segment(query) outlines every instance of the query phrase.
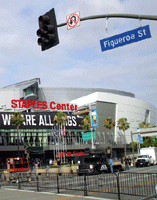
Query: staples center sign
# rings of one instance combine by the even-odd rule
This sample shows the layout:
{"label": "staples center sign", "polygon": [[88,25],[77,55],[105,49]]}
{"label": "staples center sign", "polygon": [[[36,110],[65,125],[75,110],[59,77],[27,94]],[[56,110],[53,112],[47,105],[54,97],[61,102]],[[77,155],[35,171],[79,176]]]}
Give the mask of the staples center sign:
{"label": "staples center sign", "polygon": [[70,103],[63,104],[55,103],[54,101],[50,102],[49,107],[48,104],[46,101],[41,101],[29,100],[25,101],[27,100],[17,100],[13,99],[12,101],[11,99],[11,107],[14,108],[27,108],[29,109],[31,107],[35,109],[47,109],[49,108],[53,110],[58,110],[77,111],[77,105],[69,104]]}

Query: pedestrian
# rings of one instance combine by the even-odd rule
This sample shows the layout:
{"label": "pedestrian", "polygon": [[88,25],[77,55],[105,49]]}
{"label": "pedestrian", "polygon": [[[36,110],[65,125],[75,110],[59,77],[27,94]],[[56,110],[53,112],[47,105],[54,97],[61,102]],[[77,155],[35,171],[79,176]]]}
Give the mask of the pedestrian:
{"label": "pedestrian", "polygon": [[131,159],[129,155],[128,162],[130,168],[131,166]]}
{"label": "pedestrian", "polygon": [[125,170],[129,170],[128,160],[129,159],[125,157],[125,161],[124,159],[125,163]]}
{"label": "pedestrian", "polygon": [[38,167],[41,167],[41,163],[39,158],[37,162],[38,163]]}
{"label": "pedestrian", "polygon": [[49,161],[49,165],[52,166],[53,164],[53,162],[51,158]]}
{"label": "pedestrian", "polygon": [[57,165],[60,166],[61,162],[60,163],[60,159],[57,160]]}
{"label": "pedestrian", "polygon": [[113,172],[113,161],[110,157],[110,168],[112,174]]}
{"label": "pedestrian", "polygon": [[122,166],[124,161],[122,157],[121,159],[121,165],[122,163]]}

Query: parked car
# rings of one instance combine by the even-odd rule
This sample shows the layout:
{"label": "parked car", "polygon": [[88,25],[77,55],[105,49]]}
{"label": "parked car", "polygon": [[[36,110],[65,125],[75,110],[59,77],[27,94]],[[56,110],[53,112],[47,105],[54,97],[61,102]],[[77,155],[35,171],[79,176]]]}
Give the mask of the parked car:
{"label": "parked car", "polygon": [[[106,154],[101,151],[98,151],[96,152],[92,150],[93,151],[88,150],[90,151],[84,156],[80,156],[78,161],[77,172],[78,175],[89,174],[98,174],[108,172],[110,172],[110,167],[109,160],[106,155]],[[118,165],[114,165],[113,168],[114,171],[122,171],[122,165],[120,164]]]}
{"label": "parked car", "polygon": [[153,164],[153,158],[151,156],[147,155],[139,155],[136,160],[135,165],[136,167],[145,166],[146,167],[147,166],[151,166],[149,165]]}

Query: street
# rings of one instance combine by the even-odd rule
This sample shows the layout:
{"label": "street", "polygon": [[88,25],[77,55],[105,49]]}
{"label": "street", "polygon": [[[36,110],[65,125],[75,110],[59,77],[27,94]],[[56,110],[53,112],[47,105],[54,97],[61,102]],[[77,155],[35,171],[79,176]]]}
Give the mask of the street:
{"label": "street", "polygon": [[130,171],[125,171],[128,172],[142,173],[157,173],[157,165],[153,166],[145,167],[137,167],[139,168],[133,167],[128,170]]}

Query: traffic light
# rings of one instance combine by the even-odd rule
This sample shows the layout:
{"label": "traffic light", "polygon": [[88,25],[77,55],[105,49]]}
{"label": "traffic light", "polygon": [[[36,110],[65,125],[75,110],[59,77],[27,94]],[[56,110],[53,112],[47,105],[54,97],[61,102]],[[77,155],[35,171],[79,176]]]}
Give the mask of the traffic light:
{"label": "traffic light", "polygon": [[59,41],[57,29],[57,25],[55,13],[54,7],[53,9],[38,18],[39,24],[39,29],[37,31],[37,36],[39,36],[38,41],[37,40],[39,46],[40,45],[43,51],[59,44]]}

